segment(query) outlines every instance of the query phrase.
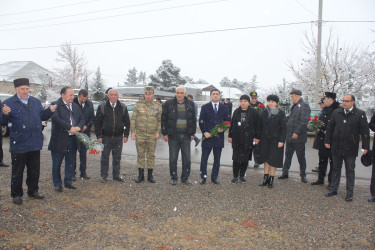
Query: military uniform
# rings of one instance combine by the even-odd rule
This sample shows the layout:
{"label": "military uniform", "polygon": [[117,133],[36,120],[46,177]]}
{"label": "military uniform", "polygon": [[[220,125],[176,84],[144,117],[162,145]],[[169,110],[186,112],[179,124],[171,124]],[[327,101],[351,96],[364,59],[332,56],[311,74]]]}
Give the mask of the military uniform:
{"label": "military uniform", "polygon": [[[154,165],[155,153],[156,142],[155,135],[161,133],[161,118],[162,108],[161,104],[153,101],[149,102],[143,100],[137,102],[134,108],[131,120],[131,133],[135,133],[136,137],[136,145],[138,156],[137,161],[137,165],[139,169],[153,169]],[[146,155],[147,161],[147,165],[145,157]]]}

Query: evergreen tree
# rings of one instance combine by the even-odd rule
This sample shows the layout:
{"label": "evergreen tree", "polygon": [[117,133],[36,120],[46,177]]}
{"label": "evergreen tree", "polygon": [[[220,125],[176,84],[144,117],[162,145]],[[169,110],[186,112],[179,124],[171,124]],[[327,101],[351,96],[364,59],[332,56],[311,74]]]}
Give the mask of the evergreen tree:
{"label": "evergreen tree", "polygon": [[105,91],[101,74],[100,68],[99,66],[95,74],[94,81],[91,88],[92,96],[93,100],[98,101],[102,101],[104,97],[104,91]]}
{"label": "evergreen tree", "polygon": [[138,78],[138,81],[143,83],[144,86],[146,83],[146,72],[144,72],[140,71]]}
{"label": "evergreen tree", "polygon": [[161,65],[158,69],[156,73],[156,74],[150,76],[152,82],[149,85],[153,86],[158,89],[171,92],[174,92],[176,87],[180,85],[184,85],[186,82],[180,75],[180,68],[179,68],[174,65],[173,64],[171,60],[163,60]]}
{"label": "evergreen tree", "polygon": [[125,82],[125,85],[132,86],[133,86],[138,82],[137,71],[135,67],[132,67],[134,68],[128,70],[127,78]]}
{"label": "evergreen tree", "polygon": [[230,87],[232,83],[230,79],[227,77],[223,77],[223,79],[219,82],[221,83],[219,83],[221,87]]}
{"label": "evergreen tree", "polygon": [[289,93],[291,92],[292,88],[291,84],[287,83],[284,77],[282,84],[278,84],[277,87],[278,92],[277,94],[279,97],[279,104],[282,110],[286,111],[287,112],[291,104],[290,95]]}

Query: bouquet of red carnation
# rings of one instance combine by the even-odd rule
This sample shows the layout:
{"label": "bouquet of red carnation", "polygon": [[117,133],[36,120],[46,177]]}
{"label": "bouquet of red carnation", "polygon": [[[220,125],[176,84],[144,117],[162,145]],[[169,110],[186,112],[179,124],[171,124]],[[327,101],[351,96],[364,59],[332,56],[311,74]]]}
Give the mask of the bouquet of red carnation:
{"label": "bouquet of red carnation", "polygon": [[[225,131],[231,126],[231,123],[229,121],[225,121],[221,123],[216,125],[213,129],[209,132],[211,136],[212,137],[216,136],[217,137],[219,133],[219,129]],[[202,141],[206,139],[206,137],[203,137],[203,138],[199,140]]]}
{"label": "bouquet of red carnation", "polygon": [[89,154],[100,154],[100,153],[104,147],[104,145],[96,140],[89,137],[86,134],[78,132],[75,135],[81,143],[85,145],[85,147],[89,150]]}
{"label": "bouquet of red carnation", "polygon": [[316,131],[325,125],[324,124],[320,119],[319,121],[317,114],[313,119],[310,117],[307,119],[309,120],[308,127],[314,131],[314,132],[318,132]]}
{"label": "bouquet of red carnation", "polygon": [[260,116],[265,108],[264,104],[262,103],[260,103],[256,108],[259,114]]}

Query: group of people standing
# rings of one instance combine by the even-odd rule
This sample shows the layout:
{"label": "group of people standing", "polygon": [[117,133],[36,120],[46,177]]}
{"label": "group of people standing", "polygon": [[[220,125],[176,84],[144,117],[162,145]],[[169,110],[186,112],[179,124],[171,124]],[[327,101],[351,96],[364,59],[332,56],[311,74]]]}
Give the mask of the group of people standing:
{"label": "group of people standing", "polygon": [[[120,173],[120,166],[123,143],[128,142],[129,133],[136,144],[138,176],[135,180],[136,184],[145,181],[145,169],[147,169],[147,182],[155,183],[153,172],[157,139],[162,136],[169,147],[169,165],[171,184],[177,186],[179,178],[183,184],[191,185],[190,177],[191,167],[190,145],[192,140],[197,140],[196,136],[197,118],[202,137],[196,145],[201,142],[202,150],[200,168],[200,184],[204,185],[208,179],[207,167],[209,157],[212,151],[214,160],[210,179],[213,184],[219,184],[219,175],[221,154],[224,147],[224,129],[218,129],[218,136],[210,135],[217,125],[230,122],[228,141],[232,145],[233,175],[232,183],[246,182],[245,176],[249,161],[253,156],[257,165],[264,163],[264,177],[260,185],[273,188],[276,169],[282,167],[282,174],[279,179],[288,179],[292,156],[296,152],[300,167],[301,182],[307,183],[306,170],[305,145],[307,140],[307,125],[310,112],[309,106],[302,98],[302,92],[294,89],[290,94],[293,104],[288,119],[279,106],[279,98],[275,95],[268,95],[266,107],[260,109],[256,92],[240,96],[240,106],[235,109],[232,117],[231,105],[221,103],[220,90],[214,89],[210,92],[210,101],[202,106],[198,117],[197,106],[192,97],[187,98],[185,86],[176,87],[176,96],[162,104],[154,101],[154,88],[150,86],[144,88],[144,100],[137,101],[130,120],[126,105],[120,102],[118,91],[113,89],[108,91],[106,100],[99,105],[95,116],[93,104],[89,99],[87,90],[81,90],[75,98],[73,88],[65,87],[60,90],[61,97],[44,110],[39,100],[29,95],[29,80],[24,78],[14,80],[16,94],[2,103],[1,124],[10,126],[10,150],[12,158],[12,172],[11,195],[15,204],[21,204],[23,195],[22,184],[24,168],[27,167],[27,176],[28,196],[43,200],[44,196],[39,192],[40,154],[43,143],[41,121],[52,119],[51,139],[48,148],[51,152],[53,184],[57,192],[63,192],[63,186],[68,189],[76,189],[73,183],[76,179],[76,155],[78,150],[80,178],[84,180],[90,179],[86,171],[86,160],[87,148],[75,137],[78,131],[90,136],[91,125],[95,125],[96,140],[104,145],[101,155],[100,182],[107,183],[109,167],[109,156],[112,151],[112,179],[123,183]],[[327,197],[337,194],[341,174],[342,162],[345,162],[347,177],[347,201],[351,201],[353,197],[355,159],[358,153],[359,136],[361,136],[363,153],[367,155],[369,148],[369,127],[365,113],[354,106],[355,98],[351,95],[345,95],[341,109],[334,93],[326,92],[324,99],[325,106],[319,118],[324,124],[317,133],[313,147],[319,150],[319,178],[312,185],[323,185],[329,161],[332,170],[329,179],[330,192],[326,193]],[[373,175],[369,201],[375,201],[375,179]],[[180,151],[182,160],[181,176],[178,175],[177,161]],[[64,180],[61,179],[61,164],[65,158]],[[373,116],[370,123],[370,129],[375,129],[375,119]]]}

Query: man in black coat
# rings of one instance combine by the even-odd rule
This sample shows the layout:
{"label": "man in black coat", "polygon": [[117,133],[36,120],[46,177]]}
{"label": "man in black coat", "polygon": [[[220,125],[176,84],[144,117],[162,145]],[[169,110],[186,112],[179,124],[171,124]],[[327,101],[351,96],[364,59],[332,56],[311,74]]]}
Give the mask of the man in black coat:
{"label": "man in black coat", "polygon": [[[254,168],[258,168],[260,164],[259,164],[261,161],[261,154],[259,145],[254,145],[253,148],[254,164]],[[258,105],[262,104],[262,103],[258,101],[258,97],[257,92],[253,91],[249,93],[250,97],[250,106],[256,109],[258,106]]]}
{"label": "man in black coat", "polygon": [[[78,94],[78,96],[74,98],[73,102],[79,105],[80,108],[84,118],[84,125],[81,132],[85,134],[89,137],[90,137],[90,130],[94,120],[94,110],[93,103],[89,100],[88,99],[88,91],[85,89],[81,89]],[[87,176],[86,169],[87,154],[87,149],[85,145],[78,140],[77,141],[77,149],[79,154],[80,164],[80,178],[83,179],[91,179]],[[76,170],[76,164],[74,164],[74,170]],[[74,181],[75,179],[75,175],[73,179]]]}
{"label": "man in black coat", "polygon": [[[375,140],[373,140],[373,146],[372,151],[373,155],[372,170],[372,174],[370,187],[370,191],[371,195],[368,199],[369,202],[375,202],[375,160],[374,162],[375,156]],[[370,129],[375,132],[375,113],[374,113],[369,124]]]}
{"label": "man in black coat", "polygon": [[365,112],[355,107],[355,97],[350,94],[344,96],[342,103],[342,108],[335,110],[332,115],[327,127],[325,141],[325,146],[331,149],[331,152],[333,161],[332,188],[330,192],[326,193],[326,198],[337,194],[338,188],[340,183],[342,163],[345,162],[346,176],[346,188],[347,192],[345,200],[349,202],[353,200],[353,193],[355,178],[355,161],[358,154],[360,135],[362,140],[362,146],[363,154],[367,154],[369,147],[369,126]]}
{"label": "man in black coat", "polygon": [[230,98],[226,98],[226,102],[224,103],[228,108],[228,110],[230,118],[231,120],[232,114],[233,104],[230,100]]}
{"label": "man in black coat", "polygon": [[168,142],[169,148],[169,163],[171,182],[172,185],[176,185],[178,180],[177,169],[177,162],[179,153],[181,150],[182,162],[182,167],[181,182],[188,185],[192,184],[188,179],[190,175],[191,162],[190,149],[190,144],[194,137],[196,130],[196,117],[194,103],[186,98],[186,89],[183,85],[176,88],[176,94],[175,98],[168,100],[163,104],[161,122],[163,138],[165,142]]}
{"label": "man in black coat", "polygon": [[292,158],[295,150],[297,155],[298,161],[300,165],[300,174],[302,183],[307,183],[306,174],[306,166],[305,149],[305,145],[307,141],[307,128],[308,118],[310,114],[310,108],[308,104],[302,100],[302,92],[294,88],[290,93],[293,104],[288,120],[287,125],[286,145],[285,154],[285,159],[283,168],[283,172],[279,179],[284,179],[288,178],[288,175],[291,164]]}
{"label": "man in black coat", "polygon": [[51,119],[52,121],[52,125],[51,136],[48,148],[51,152],[52,160],[52,170],[53,182],[56,191],[63,192],[60,167],[65,157],[65,167],[64,186],[69,189],[76,189],[76,187],[72,185],[72,180],[74,176],[74,166],[76,162],[77,144],[77,140],[75,134],[80,131],[81,131],[84,125],[84,119],[80,108],[77,104],[73,102],[74,96],[74,92],[72,88],[68,87],[63,87],[60,92],[61,96],[57,101],[50,103],[53,105],[57,105],[57,109],[54,113]]}
{"label": "man in black coat", "polygon": [[325,92],[324,103],[325,107],[323,108],[318,120],[322,121],[323,125],[317,132],[316,136],[314,141],[313,148],[318,150],[319,159],[318,176],[318,180],[310,184],[313,185],[323,185],[327,170],[328,160],[330,164],[330,169],[328,175],[328,188],[332,187],[331,186],[331,181],[333,165],[331,153],[330,149],[326,148],[324,143],[327,124],[328,124],[334,110],[340,107],[340,103],[336,102],[336,93],[330,92]]}
{"label": "man in black coat", "polygon": [[119,96],[118,90],[110,89],[107,94],[108,100],[99,105],[96,113],[95,124],[95,132],[98,142],[103,143],[104,147],[101,157],[101,182],[104,183],[107,181],[109,165],[109,156],[112,151],[112,172],[113,180],[123,182],[123,179],[120,175],[120,167],[121,155],[123,143],[127,143],[130,129],[130,121],[127,106],[118,100]]}

